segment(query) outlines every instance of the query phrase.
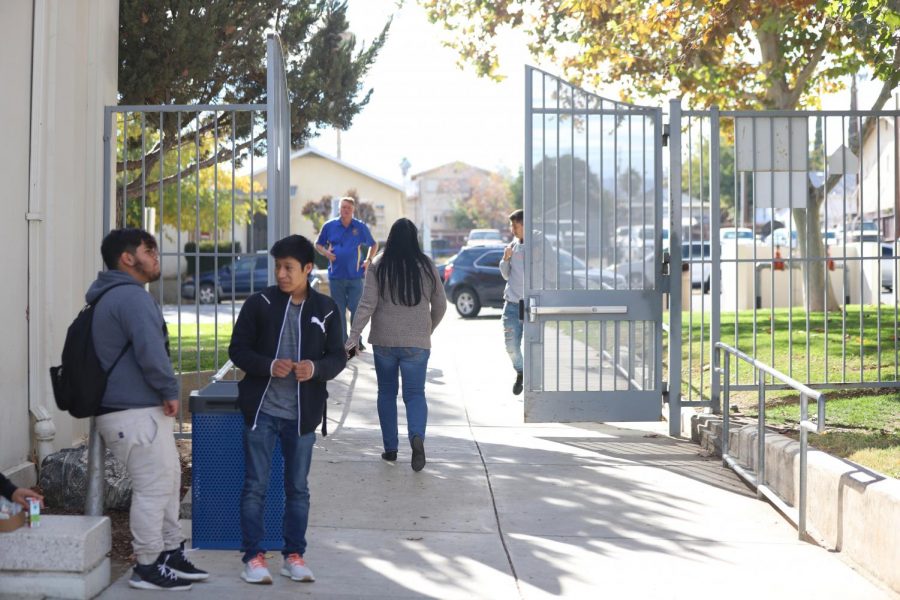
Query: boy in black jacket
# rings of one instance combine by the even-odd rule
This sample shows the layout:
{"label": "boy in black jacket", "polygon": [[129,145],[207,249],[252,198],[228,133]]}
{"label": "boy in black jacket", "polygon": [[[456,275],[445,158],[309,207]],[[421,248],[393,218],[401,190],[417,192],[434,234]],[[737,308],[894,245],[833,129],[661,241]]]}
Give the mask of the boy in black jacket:
{"label": "boy in black jacket", "polygon": [[275,275],[277,284],[249,297],[243,306],[233,331],[229,354],[233,362],[247,374],[239,384],[239,405],[245,420],[244,439],[245,473],[240,512],[244,569],[240,576],[249,583],[272,583],[261,542],[264,536],[263,515],[272,454],[276,440],[280,440],[284,459],[285,498],[283,564],[281,574],[297,581],[315,581],[304,560],[309,507],[308,477],[316,428],[323,420],[327,395],[326,382],[339,374],[346,364],[341,325],[334,301],[310,288],[307,282],[314,263],[314,246],[303,236],[291,235],[275,243],[269,253],[275,258]]}

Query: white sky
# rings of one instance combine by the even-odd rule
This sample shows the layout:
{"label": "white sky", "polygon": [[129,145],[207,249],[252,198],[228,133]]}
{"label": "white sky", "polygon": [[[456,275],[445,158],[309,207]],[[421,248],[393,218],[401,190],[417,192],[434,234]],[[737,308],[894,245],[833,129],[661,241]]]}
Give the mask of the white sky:
{"label": "white sky", "polygon": [[[477,77],[472,69],[461,70],[456,64],[456,52],[441,45],[440,41],[450,35],[439,26],[430,24],[415,0],[407,0],[399,11],[393,0],[355,0],[349,4],[348,19],[358,41],[368,43],[375,36],[392,13],[394,17],[388,40],[364,83],[364,89],[374,88],[370,102],[355,118],[351,128],[341,134],[341,159],[380,177],[401,183],[400,161],[405,157],[410,161],[410,175],[456,160],[493,170],[506,169],[514,174],[523,160],[524,122],[524,65],[537,63],[527,53],[524,38],[515,33],[503,37],[500,66],[507,78],[500,83]],[[332,155],[337,155],[337,137],[333,130],[324,130],[310,141],[310,145]],[[881,84],[866,80],[860,84],[859,108],[868,109]],[[849,90],[825,100],[823,109],[849,108]],[[614,90],[591,90],[608,97],[617,97]],[[560,72],[548,63],[542,67],[552,73]]]}
{"label": "white sky", "polygon": [[[456,66],[456,53],[440,44],[440,39],[447,36],[441,27],[428,22],[422,9],[412,0],[408,0],[398,12],[392,0],[357,0],[349,4],[348,19],[358,41],[369,41],[378,33],[390,14],[396,13],[388,39],[364,85],[364,89],[374,88],[370,102],[354,120],[351,129],[341,133],[341,159],[379,176],[400,183],[402,179],[399,165],[404,156],[411,164],[410,175],[456,160],[494,170],[504,167],[515,173],[523,159],[524,119],[524,66],[527,56],[523,43],[511,44],[501,65],[508,78],[500,83],[477,77],[472,69],[463,71]],[[310,141],[310,145],[330,154],[336,155],[336,135],[329,129]]]}

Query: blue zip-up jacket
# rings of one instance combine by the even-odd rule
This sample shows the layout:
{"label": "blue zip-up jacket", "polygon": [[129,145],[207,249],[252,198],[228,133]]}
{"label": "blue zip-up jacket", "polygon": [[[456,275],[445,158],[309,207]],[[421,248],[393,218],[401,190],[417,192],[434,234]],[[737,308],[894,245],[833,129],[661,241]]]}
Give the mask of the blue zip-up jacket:
{"label": "blue zip-up jacket", "polygon": [[102,367],[107,370],[130,341],[131,345],[109,375],[107,387],[100,405],[105,408],[128,409],[158,406],[165,400],[175,400],[179,398],[177,381],[167,351],[168,338],[163,317],[159,305],[137,280],[124,271],[111,270],[100,273],[85,295],[86,301],[91,304],[104,291],[109,290],[100,300],[94,310],[92,333],[96,353]]}
{"label": "blue zip-up jacket", "polygon": [[[282,330],[285,324],[290,296],[279,289],[276,284],[250,296],[244,303],[232,333],[229,355],[234,364],[245,372],[245,376],[238,384],[238,405],[248,426],[255,427],[262,401],[271,379],[271,366],[276,357]],[[300,315],[300,359],[313,361],[314,369],[313,378],[299,384],[299,435],[311,432],[323,421],[328,394],[326,382],[339,374],[346,365],[347,359],[343,344],[343,333],[335,302],[330,298],[310,288]]]}

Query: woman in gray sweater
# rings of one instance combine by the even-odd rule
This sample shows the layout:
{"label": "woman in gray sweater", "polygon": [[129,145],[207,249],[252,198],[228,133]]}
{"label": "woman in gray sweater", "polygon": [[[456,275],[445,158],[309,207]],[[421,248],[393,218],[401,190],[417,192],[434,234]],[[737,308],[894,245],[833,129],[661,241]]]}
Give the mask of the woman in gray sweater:
{"label": "woman in gray sweater", "polygon": [[371,318],[371,328],[368,341],[373,349],[378,388],[377,405],[384,447],[382,459],[395,462],[398,449],[397,400],[399,381],[402,376],[404,403],[406,407],[408,435],[412,451],[411,466],[414,471],[421,471],[426,464],[424,441],[427,418],[427,406],[424,387],[431,344],[431,335],[446,311],[446,298],[443,286],[433,263],[419,247],[417,227],[409,220],[402,217],[393,224],[383,251],[367,269],[363,291],[345,347],[351,355],[356,351],[361,333]]}

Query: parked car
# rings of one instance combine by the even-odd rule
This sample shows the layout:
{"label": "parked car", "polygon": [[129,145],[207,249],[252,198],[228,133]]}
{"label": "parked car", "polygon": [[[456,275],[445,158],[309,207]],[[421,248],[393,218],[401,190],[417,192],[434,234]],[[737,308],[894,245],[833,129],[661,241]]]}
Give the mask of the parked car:
{"label": "parked car", "polygon": [[[646,254],[648,249],[653,247],[653,238],[656,227],[652,224],[643,224],[630,227],[618,227],[616,240],[618,251],[618,256],[624,259],[638,259]],[[663,229],[662,235],[663,239],[663,246],[667,246],[668,242],[668,229]]]}
{"label": "parked car", "polygon": [[835,243],[839,245],[863,242],[883,242],[882,237],[877,225],[874,221],[865,221],[854,225],[849,225],[845,230],[839,227],[835,228],[836,234]]}
{"label": "parked car", "polygon": [[737,227],[728,227],[724,228],[721,228],[719,237],[720,241],[723,245],[728,244],[754,244],[757,240],[756,236],[753,230],[749,228]]}
{"label": "parked car", "polygon": [[[702,287],[704,293],[708,292],[710,287],[711,259],[711,246],[709,241],[693,241],[682,243],[682,264],[687,265],[690,275],[691,287],[696,288]],[[653,287],[653,280],[655,276],[655,265],[657,258],[653,253],[649,253],[643,260],[620,263],[615,269],[618,275],[624,278],[628,283],[631,289],[648,289]]]}
{"label": "parked car", "polygon": [[448,298],[454,305],[459,315],[465,318],[472,318],[478,315],[482,307],[498,308],[503,306],[503,293],[506,282],[500,273],[499,263],[503,255],[503,247],[493,246],[474,246],[464,248],[449,262],[443,266],[444,287]]}
{"label": "parked car", "polygon": [[769,235],[763,239],[763,245],[785,248],[789,246],[791,248],[797,248],[799,243],[798,240],[798,234],[796,230],[791,230],[789,238],[787,229],[783,228],[777,228]]}
{"label": "parked car", "polygon": [[210,271],[202,273],[197,277],[187,277],[182,284],[181,289],[182,297],[189,300],[195,300],[195,295],[199,295],[199,304],[213,304],[224,298],[239,297],[245,297],[254,292],[264,289],[268,284],[268,254],[259,254],[254,256],[245,256],[239,257],[231,264],[220,267],[217,271]]}
{"label": "parked car", "polygon": [[451,240],[438,238],[431,241],[431,257],[436,260],[443,259],[446,261],[447,258],[454,255],[459,251],[459,244],[453,244]]}
{"label": "parked car", "polygon": [[504,241],[502,233],[497,229],[472,229],[467,237],[466,247],[493,245],[498,245],[503,243]]}
{"label": "parked car", "polygon": [[893,291],[894,281],[894,272],[896,268],[896,262],[894,256],[894,247],[890,244],[881,244],[881,255],[882,259],[880,268],[881,272],[881,286],[890,292]]}
{"label": "parked car", "polygon": [[[482,307],[499,308],[503,306],[503,293],[506,283],[498,268],[505,248],[494,246],[466,247],[450,262],[438,268],[439,273],[443,272],[444,285],[447,296],[462,317],[469,318],[477,316]],[[557,272],[547,274],[548,280],[560,289],[625,289],[625,279],[611,270],[591,268],[582,260],[568,251],[549,246],[550,251],[555,258]]]}

